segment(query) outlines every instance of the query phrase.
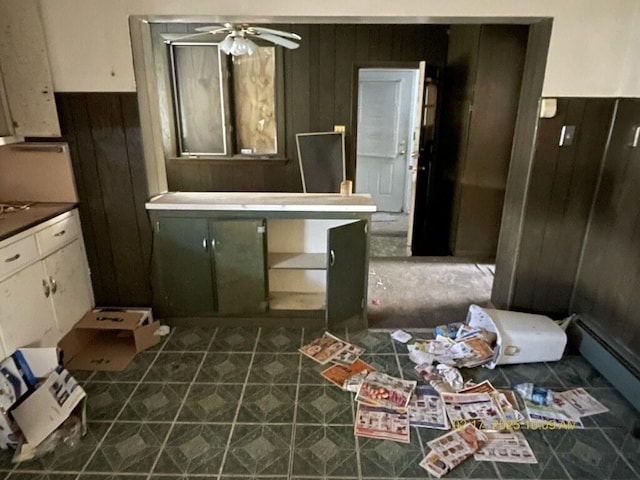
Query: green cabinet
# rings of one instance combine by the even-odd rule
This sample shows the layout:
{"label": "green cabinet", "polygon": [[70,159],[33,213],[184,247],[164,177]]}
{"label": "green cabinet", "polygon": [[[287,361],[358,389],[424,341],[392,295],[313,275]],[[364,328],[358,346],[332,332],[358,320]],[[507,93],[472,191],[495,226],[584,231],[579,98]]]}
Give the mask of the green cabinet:
{"label": "green cabinet", "polygon": [[218,314],[237,314],[258,312],[266,310],[265,245],[265,223],[263,219],[215,219],[192,217],[160,216],[154,219],[154,305],[161,317],[206,317]]}

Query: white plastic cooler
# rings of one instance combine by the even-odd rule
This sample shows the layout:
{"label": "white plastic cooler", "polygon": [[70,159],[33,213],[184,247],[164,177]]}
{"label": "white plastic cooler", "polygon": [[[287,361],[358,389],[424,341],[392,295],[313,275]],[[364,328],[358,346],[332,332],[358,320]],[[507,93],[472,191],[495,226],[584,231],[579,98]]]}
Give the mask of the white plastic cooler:
{"label": "white plastic cooler", "polygon": [[497,339],[493,359],[486,367],[493,369],[496,365],[539,362],[561,360],[567,341],[566,332],[547,316],[492,309],[486,309],[475,305],[471,305],[468,312],[466,322],[471,326],[483,328],[497,334]]}

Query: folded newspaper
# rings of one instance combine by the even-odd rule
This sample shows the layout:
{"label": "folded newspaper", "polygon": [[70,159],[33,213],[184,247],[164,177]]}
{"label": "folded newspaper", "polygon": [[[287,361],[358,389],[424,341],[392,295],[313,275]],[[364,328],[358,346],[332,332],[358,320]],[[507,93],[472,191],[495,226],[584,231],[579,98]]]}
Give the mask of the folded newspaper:
{"label": "folded newspaper", "polygon": [[480,449],[487,443],[488,439],[486,435],[472,425],[469,424],[460,429],[453,430],[442,436],[426,443],[445,465],[448,470],[453,469]]}
{"label": "folded newspaper", "polygon": [[345,365],[352,364],[362,354],[364,350],[357,346],[351,344],[325,331],[322,337],[316,339],[300,348],[299,351],[306,356],[323,365],[329,362],[333,362]]}
{"label": "folded newspaper", "polygon": [[375,370],[372,366],[359,359],[349,365],[344,365],[336,364],[322,371],[321,374],[327,380],[339,387],[346,390],[348,386],[348,382],[355,376],[359,376],[358,386],[364,379],[367,374]]}
{"label": "folded newspaper", "polygon": [[524,434],[520,431],[512,431],[492,432],[488,431],[484,432],[489,441],[474,454],[475,461],[487,461],[516,463],[535,464],[538,462]]}
{"label": "folded newspaper", "polygon": [[357,408],[354,432],[356,436],[395,441],[403,443],[410,443],[410,430],[408,414],[385,408],[371,406],[359,403]]}
{"label": "folded newspaper", "polygon": [[448,430],[450,428],[449,423],[440,394],[433,387],[422,385],[418,385],[415,390],[408,405],[409,421],[411,426]]}
{"label": "folded newspaper", "polygon": [[399,409],[406,409],[412,394],[417,385],[417,381],[409,381],[387,375],[380,372],[371,372],[365,378],[360,387],[356,396],[356,401],[364,403],[368,405],[376,406],[398,410]]}

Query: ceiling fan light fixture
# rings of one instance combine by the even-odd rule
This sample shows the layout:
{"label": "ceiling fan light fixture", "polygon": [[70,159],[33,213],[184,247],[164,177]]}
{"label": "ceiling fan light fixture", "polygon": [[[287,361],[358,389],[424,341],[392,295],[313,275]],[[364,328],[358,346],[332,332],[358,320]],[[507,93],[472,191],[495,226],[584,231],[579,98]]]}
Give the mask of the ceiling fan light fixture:
{"label": "ceiling fan light fixture", "polygon": [[225,54],[234,56],[247,55],[251,55],[257,51],[258,47],[254,42],[242,36],[238,35],[230,34],[219,44],[219,47]]}

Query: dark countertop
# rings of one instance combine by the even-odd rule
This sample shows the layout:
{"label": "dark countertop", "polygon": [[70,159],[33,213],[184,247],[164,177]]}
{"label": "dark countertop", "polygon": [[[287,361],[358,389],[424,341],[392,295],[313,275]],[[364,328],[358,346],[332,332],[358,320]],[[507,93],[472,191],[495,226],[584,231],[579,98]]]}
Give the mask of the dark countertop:
{"label": "dark countertop", "polygon": [[17,211],[0,214],[0,241],[7,239],[11,236],[24,231],[36,225],[52,218],[58,215],[71,210],[78,205],[75,203],[35,203],[26,209]]}

